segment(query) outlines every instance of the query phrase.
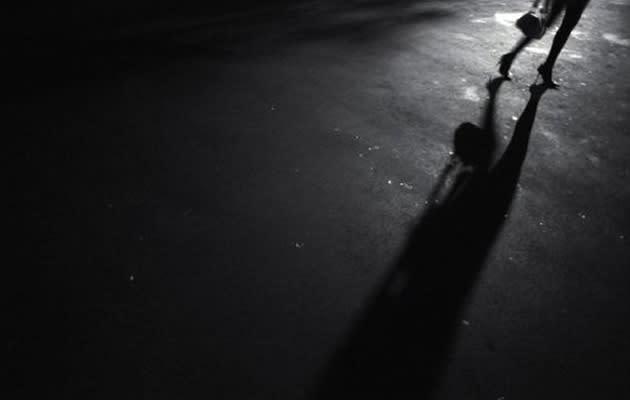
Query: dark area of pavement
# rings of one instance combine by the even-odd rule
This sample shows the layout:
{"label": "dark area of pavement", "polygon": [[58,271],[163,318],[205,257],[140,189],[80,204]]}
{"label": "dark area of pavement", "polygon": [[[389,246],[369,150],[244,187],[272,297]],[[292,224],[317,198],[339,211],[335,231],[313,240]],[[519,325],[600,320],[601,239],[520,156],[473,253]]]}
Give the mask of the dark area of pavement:
{"label": "dark area of pavement", "polygon": [[[561,89],[529,93],[554,32],[529,47],[514,64],[512,81],[496,81],[496,61],[519,37],[512,23],[524,11],[522,1],[408,1],[308,1],[228,4],[210,7],[188,2],[175,10],[165,1],[149,11],[143,2],[38,10],[16,39],[19,50],[7,108],[9,135],[18,139],[8,152],[18,189],[10,194],[10,226],[15,222],[17,258],[5,266],[9,273],[8,373],[10,398],[220,398],[231,399],[370,398],[503,399],[625,398],[630,395],[630,268],[630,188],[630,0],[592,1],[553,71]],[[25,5],[16,15],[28,15],[31,9]]]}

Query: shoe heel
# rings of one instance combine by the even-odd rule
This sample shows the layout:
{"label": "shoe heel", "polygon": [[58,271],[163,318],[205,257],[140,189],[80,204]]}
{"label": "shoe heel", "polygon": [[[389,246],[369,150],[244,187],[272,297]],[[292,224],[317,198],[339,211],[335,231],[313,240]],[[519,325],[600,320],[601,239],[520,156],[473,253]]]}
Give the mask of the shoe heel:
{"label": "shoe heel", "polygon": [[544,64],[542,64],[538,66],[537,70],[538,74],[537,78],[538,80],[538,76],[542,78],[543,82],[548,88],[553,89],[557,89],[561,86],[560,85],[554,81],[553,81],[550,70],[547,70]]}
{"label": "shoe heel", "polygon": [[509,81],[512,80],[512,75],[510,72],[511,65],[512,61],[511,57],[509,53],[501,56],[497,64],[499,67],[499,72],[501,76],[503,76],[504,79]]}

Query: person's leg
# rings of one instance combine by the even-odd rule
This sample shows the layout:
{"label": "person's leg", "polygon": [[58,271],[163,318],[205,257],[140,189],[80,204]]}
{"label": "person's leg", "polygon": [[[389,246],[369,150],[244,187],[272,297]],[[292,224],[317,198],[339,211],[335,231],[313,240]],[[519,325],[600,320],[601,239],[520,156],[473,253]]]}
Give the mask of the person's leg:
{"label": "person's leg", "polygon": [[539,66],[538,70],[547,85],[553,87],[557,87],[557,85],[552,79],[552,71],[555,63],[560,53],[567,41],[572,31],[579,21],[586,6],[587,2],[570,2],[566,9],[566,11],[560,27],[556,33],[553,40],[552,46],[544,63]]}
{"label": "person's leg", "polygon": [[516,44],[511,51],[501,56],[499,63],[499,72],[505,79],[510,79],[510,72],[511,66],[514,60],[519,53],[530,43],[532,39],[528,37],[523,36]]}
{"label": "person's leg", "polygon": [[546,24],[547,28],[551,27],[557,20],[563,10],[567,4],[567,0],[553,0],[552,3],[551,8],[547,22]]}
{"label": "person's leg", "polygon": [[[532,40],[530,37],[522,36],[512,49],[513,50],[501,56],[499,63],[499,72],[504,78],[509,79],[511,65],[517,56]],[[564,1],[560,0],[553,1],[553,4],[547,22],[547,26],[551,26],[556,21],[564,6]]]}

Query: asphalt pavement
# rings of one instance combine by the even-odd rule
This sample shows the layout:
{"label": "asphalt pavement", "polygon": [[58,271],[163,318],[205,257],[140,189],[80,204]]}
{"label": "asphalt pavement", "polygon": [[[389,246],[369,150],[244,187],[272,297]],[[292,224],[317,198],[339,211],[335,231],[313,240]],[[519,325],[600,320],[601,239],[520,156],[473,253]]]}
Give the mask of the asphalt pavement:
{"label": "asphalt pavement", "polygon": [[[552,40],[553,30],[525,50],[514,63],[512,80],[500,83],[494,97],[489,94],[499,58],[519,38],[514,22],[527,5],[520,1],[417,1],[297,2],[212,15],[188,14],[117,25],[81,36],[25,41],[18,64],[23,72],[7,110],[12,123],[6,134],[18,139],[8,157],[19,188],[10,196],[11,223],[15,221],[17,259],[4,265],[9,274],[8,374],[11,398],[174,399],[254,399],[363,398],[390,393],[392,398],[481,399],[560,399],[629,398],[630,394],[630,213],[630,0],[592,1],[557,62],[554,75],[562,87],[532,95],[529,91]],[[455,131],[468,121],[493,141],[455,141]],[[479,153],[491,158],[482,168]]]}

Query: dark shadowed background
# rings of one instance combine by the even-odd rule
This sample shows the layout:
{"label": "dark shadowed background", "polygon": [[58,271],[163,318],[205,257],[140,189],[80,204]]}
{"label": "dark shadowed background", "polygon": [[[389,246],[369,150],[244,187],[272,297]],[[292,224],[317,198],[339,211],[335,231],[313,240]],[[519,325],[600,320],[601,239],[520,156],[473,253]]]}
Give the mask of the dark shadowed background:
{"label": "dark shadowed background", "polygon": [[592,1],[553,70],[562,88],[532,95],[529,90],[551,41],[551,34],[532,44],[513,65],[514,80],[501,83],[492,98],[487,87],[496,73],[496,62],[519,37],[513,22],[528,6],[521,1],[251,1],[229,2],[114,1],[108,2],[19,3],[5,13],[3,28],[11,45],[5,110],[8,162],[13,189],[8,192],[12,261],[6,261],[8,294],[8,372],[10,398],[278,399],[430,396],[437,399],[562,399],[625,398],[629,397],[630,312],[630,187],[630,1],[624,0]]}

